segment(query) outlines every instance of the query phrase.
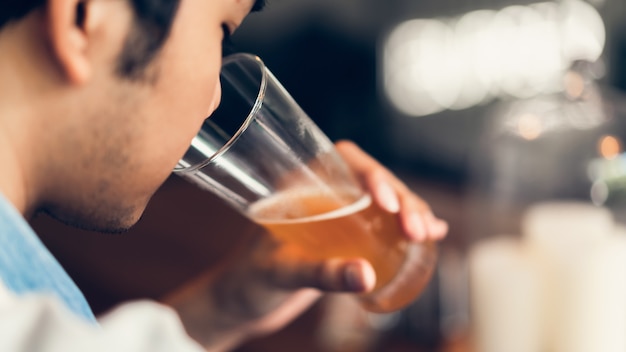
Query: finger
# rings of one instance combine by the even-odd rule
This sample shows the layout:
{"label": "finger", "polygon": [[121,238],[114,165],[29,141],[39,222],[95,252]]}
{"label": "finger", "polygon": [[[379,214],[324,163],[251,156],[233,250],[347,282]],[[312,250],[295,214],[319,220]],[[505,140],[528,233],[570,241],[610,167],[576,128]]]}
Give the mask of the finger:
{"label": "finger", "polygon": [[433,239],[430,232],[431,230],[431,223],[435,218],[428,203],[414,193],[407,187],[404,189],[399,191],[398,196],[400,200],[400,207],[399,215],[404,234],[412,241],[424,241],[429,239]]}
{"label": "finger", "polygon": [[429,230],[426,216],[431,210],[422,202],[412,197],[406,196],[402,198],[402,205],[400,213],[400,219],[404,232],[409,238],[410,240],[417,241],[425,241],[429,236]]}
{"label": "finger", "polygon": [[349,166],[361,180],[364,186],[373,196],[376,203],[381,207],[391,213],[397,213],[400,207],[399,194],[410,192],[404,183],[397,178],[381,164],[362,150],[355,143],[348,141],[339,141],[336,145],[338,150]]}
{"label": "finger", "polygon": [[338,141],[335,146],[350,167],[361,180],[366,188],[373,196],[376,203],[382,208],[390,212],[397,212],[398,206],[404,233],[412,240],[418,241],[443,239],[448,231],[448,224],[444,221],[435,217],[427,202],[411,191],[401,180],[396,177],[377,161],[351,141]]}
{"label": "finger", "polygon": [[266,315],[252,323],[248,327],[250,336],[262,336],[277,331],[285,326],[288,322],[292,321],[298,317],[316,301],[320,298],[322,292],[312,289],[303,289],[297,291],[289,296],[280,306],[273,310],[271,314]]}
{"label": "finger", "polygon": [[364,174],[374,168],[382,168],[382,165],[354,143],[346,140],[342,140],[335,143],[336,148],[339,153],[352,170],[358,174]]}
{"label": "finger", "polygon": [[[366,186],[370,191],[376,203],[384,210],[391,213],[400,213],[403,229],[408,238],[415,241],[436,240],[443,238],[447,232],[447,223],[435,217],[429,205],[422,199],[407,189],[397,192],[391,185],[388,179],[386,172],[375,170],[365,177]],[[399,199],[402,198],[402,206]]]}
{"label": "finger", "polygon": [[405,184],[398,180],[401,185],[397,190],[401,208],[400,213],[401,220],[405,234],[412,240],[418,241],[433,240],[439,240],[445,237],[448,231],[448,224],[443,220],[436,217],[433,212],[429,204],[423,199],[410,190]]}
{"label": "finger", "polygon": [[436,217],[427,205],[418,200],[409,198],[405,198],[402,204],[402,208],[400,214],[404,230],[411,240],[419,241],[432,240],[442,240],[447,234],[449,227],[447,222]]}
{"label": "finger", "polygon": [[379,171],[375,171],[365,176],[365,186],[369,191],[369,193],[373,196],[374,200],[381,208],[390,213],[398,213],[400,209],[400,202],[399,197],[396,191],[388,180],[384,172]]}
{"label": "finger", "polygon": [[449,226],[447,222],[443,220],[437,219],[436,219],[433,224],[430,225],[430,235],[431,239],[438,240],[440,240],[444,238],[447,234],[449,230]]}
{"label": "finger", "polygon": [[371,265],[365,259],[341,259],[337,258],[324,261],[309,261],[297,260],[281,261],[280,265],[274,265],[270,276],[275,285],[287,289],[296,289],[305,287],[316,288],[323,291],[334,292],[353,292],[357,293],[370,291],[374,287],[376,279],[375,273]]}

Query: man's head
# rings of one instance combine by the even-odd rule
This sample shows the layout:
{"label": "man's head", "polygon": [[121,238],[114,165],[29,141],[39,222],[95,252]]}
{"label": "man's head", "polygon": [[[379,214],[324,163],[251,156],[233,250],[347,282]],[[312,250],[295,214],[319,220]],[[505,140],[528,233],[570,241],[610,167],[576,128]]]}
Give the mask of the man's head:
{"label": "man's head", "polygon": [[[118,73],[123,76],[131,78],[141,77],[143,70],[156,54],[167,37],[177,10],[180,0],[129,0],[134,12],[134,19],[132,29],[127,38],[123,49],[118,60]],[[0,6],[0,28],[11,22],[19,20],[34,10],[45,6],[46,0],[8,0]],[[84,15],[85,1],[77,6],[77,21],[81,21],[80,17]]]}
{"label": "man's head", "polygon": [[[212,112],[220,101],[219,72],[221,64],[221,45],[225,33],[234,31],[254,5],[252,0],[118,0],[13,0],[0,6],[0,75],[4,78],[0,84],[0,160],[17,173],[24,189],[22,195],[13,195],[13,201],[25,211],[44,210],[61,219],[81,226],[109,230],[123,229],[135,223],[143,211],[150,197],[165,179],[184,152],[206,116]],[[11,193],[9,183],[0,176],[0,192]]]}

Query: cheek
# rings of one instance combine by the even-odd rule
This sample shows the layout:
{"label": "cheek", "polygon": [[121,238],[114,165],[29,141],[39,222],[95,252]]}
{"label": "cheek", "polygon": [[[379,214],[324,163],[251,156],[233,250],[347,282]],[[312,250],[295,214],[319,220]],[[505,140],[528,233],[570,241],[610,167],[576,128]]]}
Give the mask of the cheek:
{"label": "cheek", "polygon": [[179,89],[172,93],[176,95],[178,100],[177,102],[170,102],[177,107],[175,112],[180,118],[190,122],[194,126],[198,128],[204,119],[216,108],[220,101],[221,93],[219,75],[221,64],[221,57],[217,57],[217,59],[201,60],[192,63],[187,67],[194,68],[183,73],[184,79],[180,80]]}
{"label": "cheek", "polygon": [[[154,182],[161,182],[171,171],[189,147],[192,139],[198,132],[210,109],[219,102],[219,68],[211,71],[205,69],[192,75],[179,75],[167,81],[163,75],[157,86],[158,93],[150,107],[151,113],[147,116],[151,125],[147,129],[152,136],[148,136],[144,140],[145,158],[141,161],[145,167],[145,171],[151,174],[148,178],[154,178]],[[168,82],[177,82],[177,84],[168,84]]]}
{"label": "cheek", "polygon": [[202,27],[203,16],[197,16],[199,23],[195,21],[195,13],[186,13],[183,6],[181,16],[191,17],[186,21],[178,21],[175,26],[158,59],[158,79],[151,100],[153,104],[151,110],[155,115],[151,117],[152,121],[158,121],[153,128],[162,139],[159,143],[161,155],[156,157],[165,158],[170,162],[175,162],[182,156],[204,121],[219,102],[219,76],[221,65],[221,29],[217,25],[213,31],[197,31]]}
{"label": "cheek", "polygon": [[[207,118],[209,113],[215,109],[219,103],[221,92],[219,88],[219,63],[210,66],[200,63],[193,63],[186,67],[198,67],[194,69],[188,69],[169,79],[164,79],[160,82],[167,86],[169,81],[176,83],[162,88],[166,94],[160,94],[158,105],[161,107],[162,121],[162,129],[181,134],[182,142],[188,144],[193,136],[197,133],[203,121]],[[180,139],[176,141],[172,143],[181,143]]]}
{"label": "cheek", "polygon": [[192,99],[197,107],[196,113],[199,114],[200,122],[210,115],[217,107],[219,105],[221,98],[221,86],[219,78],[219,69],[216,69],[211,72],[207,73],[202,80],[195,82],[195,89],[190,87],[191,91],[189,92],[191,96],[190,99]]}
{"label": "cheek", "polygon": [[[165,94],[161,94],[159,105],[174,117],[166,117],[164,123],[171,128],[178,130],[186,147],[189,143],[211,111],[216,108],[219,101],[220,92],[219,88],[219,76],[221,65],[221,51],[222,30],[218,23],[219,11],[213,7],[222,2],[206,1],[184,3],[183,1],[168,40],[163,48],[159,59],[161,66],[159,83]],[[207,8],[202,10],[198,7]]]}
{"label": "cheek", "polygon": [[181,138],[184,145],[183,152],[187,149],[192,138],[197,134],[206,118],[216,109],[219,104],[221,96],[221,91],[219,79],[219,71],[215,74],[206,76],[207,78],[194,84],[190,83],[186,90],[188,94],[183,94],[184,106],[179,107],[178,114],[179,118],[175,119],[173,128],[180,129],[180,132],[184,134]]}

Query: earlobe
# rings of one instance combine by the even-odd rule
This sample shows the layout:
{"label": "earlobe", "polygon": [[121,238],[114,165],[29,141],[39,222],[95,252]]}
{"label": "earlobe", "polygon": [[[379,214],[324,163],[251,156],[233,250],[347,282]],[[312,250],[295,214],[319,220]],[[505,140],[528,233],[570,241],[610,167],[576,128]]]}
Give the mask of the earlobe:
{"label": "earlobe", "polygon": [[81,84],[87,81],[91,74],[91,66],[87,52],[88,42],[87,33],[85,29],[85,19],[88,9],[84,0],[49,0],[47,3],[46,12],[47,30],[51,48],[62,72],[69,82],[73,84]]}

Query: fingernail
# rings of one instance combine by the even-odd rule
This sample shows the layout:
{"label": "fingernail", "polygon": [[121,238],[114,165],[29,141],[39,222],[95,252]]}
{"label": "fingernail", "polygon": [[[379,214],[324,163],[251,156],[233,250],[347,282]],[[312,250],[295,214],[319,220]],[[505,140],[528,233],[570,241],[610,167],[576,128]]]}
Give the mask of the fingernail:
{"label": "fingernail", "polygon": [[408,221],[407,231],[417,240],[424,240],[426,237],[426,227],[424,221],[419,213],[414,213],[409,216]]}
{"label": "fingernail", "polygon": [[442,239],[447,233],[449,229],[449,226],[447,222],[443,220],[438,220],[436,223],[436,231],[435,235],[438,239]]}
{"label": "fingernail", "polygon": [[385,182],[381,182],[378,186],[376,191],[379,204],[383,209],[391,213],[396,213],[399,211],[400,207],[399,201],[397,195],[393,189],[389,184]]}
{"label": "fingernail", "polygon": [[345,270],[345,280],[348,290],[355,291],[363,291],[364,287],[360,269],[357,264],[349,264]]}
{"label": "fingernail", "polygon": [[376,274],[372,266],[368,264],[363,267],[362,275],[363,274],[364,291],[368,291],[372,290],[375,286],[376,282]]}
{"label": "fingernail", "polygon": [[362,292],[370,290],[375,284],[375,274],[371,266],[367,265],[361,265],[357,263],[351,263],[353,264],[348,264],[345,270],[345,280],[348,290],[356,292]]}
{"label": "fingernail", "polygon": [[425,226],[426,232],[425,236],[431,236],[437,232],[439,227],[437,223],[438,223],[439,220],[435,217],[433,213],[429,211],[428,213],[423,214],[423,219]]}

